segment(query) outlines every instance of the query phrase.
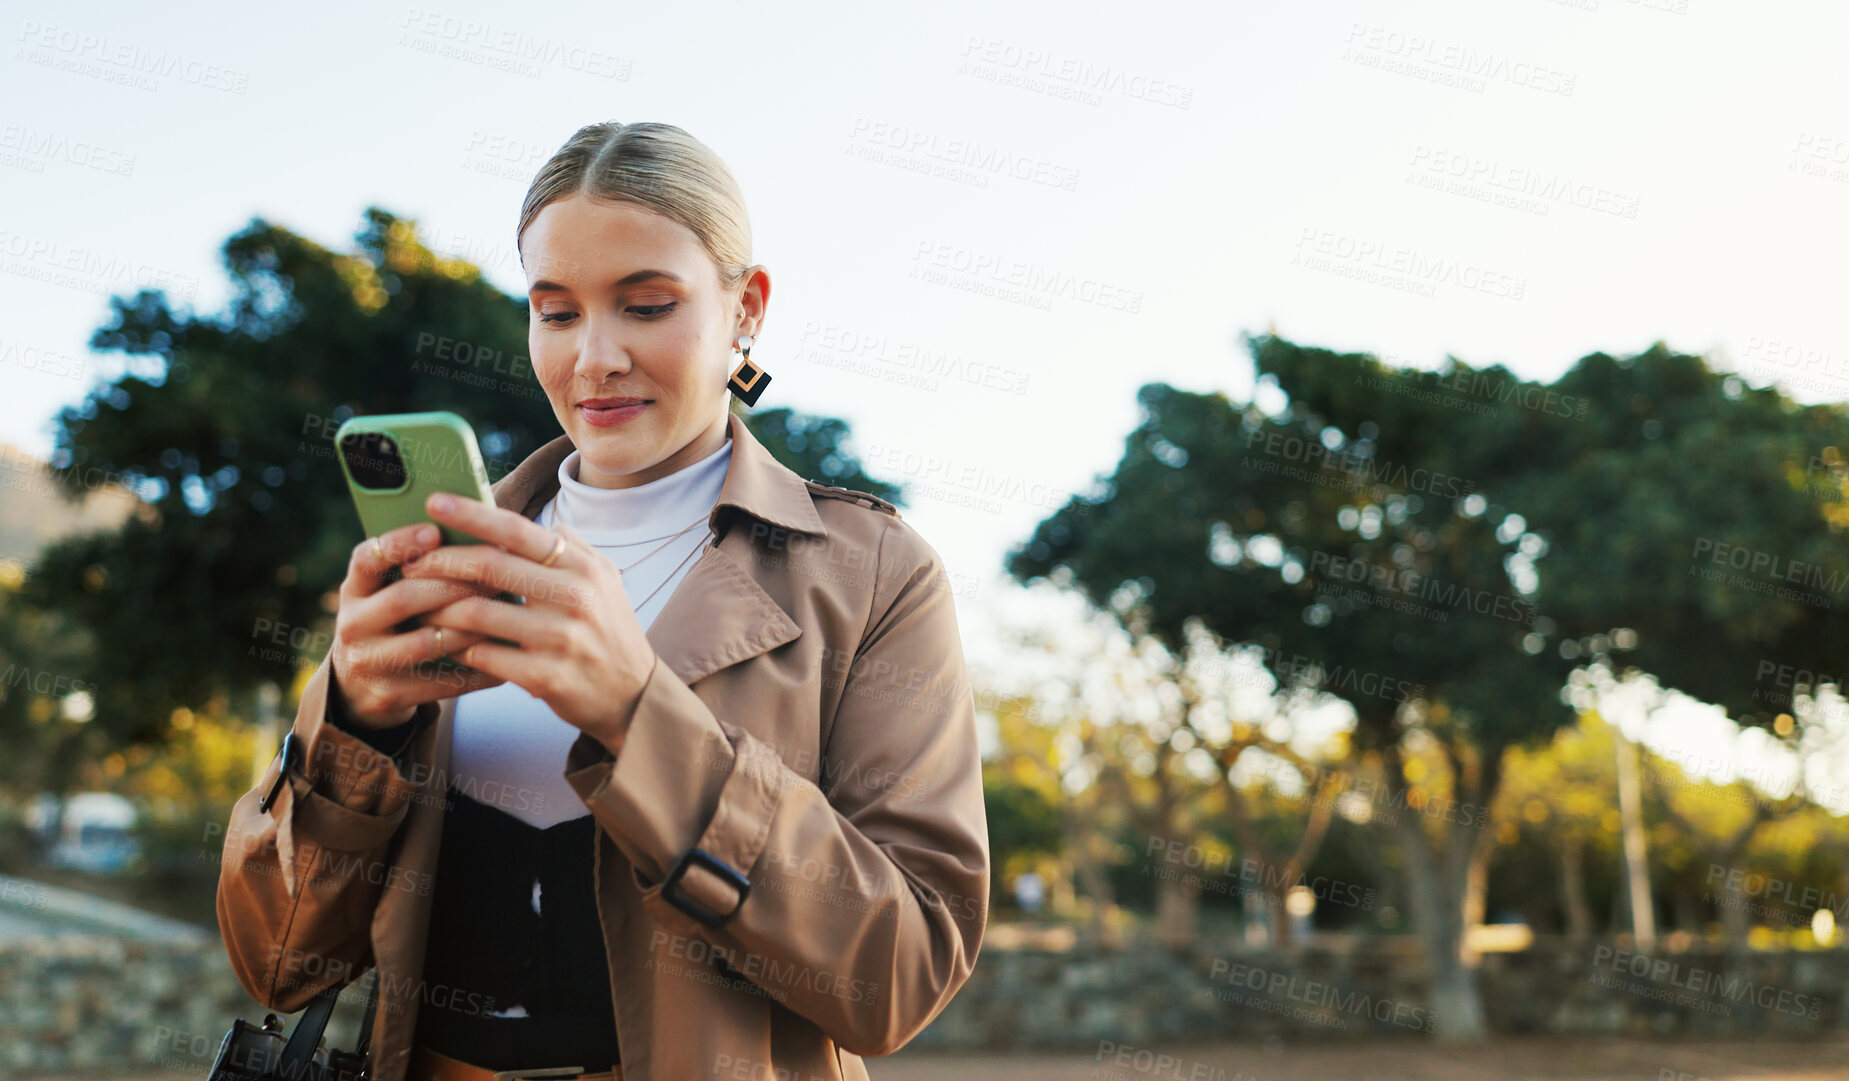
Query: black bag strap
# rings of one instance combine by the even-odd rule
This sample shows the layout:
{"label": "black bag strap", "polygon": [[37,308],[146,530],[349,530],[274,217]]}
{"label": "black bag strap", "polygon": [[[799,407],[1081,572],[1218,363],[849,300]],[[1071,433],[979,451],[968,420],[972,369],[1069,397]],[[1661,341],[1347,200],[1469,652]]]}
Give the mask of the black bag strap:
{"label": "black bag strap", "polygon": [[319,1043],[340,991],[340,987],[330,987],[316,996],[297,1021],[273,1071],[275,1076],[286,1081],[310,1081],[313,1075],[313,1054]]}
{"label": "black bag strap", "polygon": [[371,1038],[376,1011],[381,975],[376,965],[371,971],[372,979],[369,989],[366,1006],[355,1051],[363,1055],[369,1055]]}
{"label": "black bag strap", "polygon": [[[310,1081],[313,1075],[312,1057],[321,1039],[343,987],[334,986],[321,991],[302,1013],[289,1037],[276,1066],[275,1075],[285,1081]],[[379,986],[379,972],[375,965],[370,971],[373,977],[355,1051],[363,1055],[369,1054]]]}

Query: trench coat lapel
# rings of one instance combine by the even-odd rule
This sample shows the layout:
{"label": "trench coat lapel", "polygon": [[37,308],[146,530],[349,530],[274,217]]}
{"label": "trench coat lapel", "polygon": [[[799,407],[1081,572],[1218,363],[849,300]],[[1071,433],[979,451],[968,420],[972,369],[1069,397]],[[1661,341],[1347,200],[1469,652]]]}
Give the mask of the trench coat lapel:
{"label": "trench coat lapel", "polygon": [[[707,545],[645,633],[660,657],[688,685],[719,669],[753,657],[797,638],[802,630],[747,572],[750,530],[766,526],[826,537],[826,532],[802,478],[778,461],[751,433],[737,414],[727,413],[733,455],[708,523],[718,543]],[[497,504],[534,519],[559,490],[557,468],[575,447],[563,433],[533,453],[493,487]],[[744,532],[732,537],[732,527],[743,520]],[[765,526],[754,526],[747,518],[758,518]]]}
{"label": "trench coat lapel", "polygon": [[[645,632],[664,664],[691,687],[703,677],[799,638],[802,629],[751,574],[751,534],[762,525],[825,537],[826,532],[803,479],[776,459],[750,432],[738,415],[727,413],[733,452],[720,494],[708,520],[717,542],[707,545]],[[374,955],[381,972],[380,1026],[379,1053],[383,1064],[402,1061],[409,1052],[409,1027],[425,953],[431,894],[388,889],[379,901],[372,932]],[[440,700],[435,722],[421,739],[431,743],[418,754],[430,762],[422,790],[408,814],[399,865],[434,877],[441,842],[455,701],[454,696]],[[491,488],[497,505],[535,519],[558,490],[557,468],[575,447],[563,434],[537,449]],[[600,907],[613,903],[599,891]],[[399,1005],[393,1006],[391,990],[396,989]],[[391,1078],[388,1064],[381,1081]]]}

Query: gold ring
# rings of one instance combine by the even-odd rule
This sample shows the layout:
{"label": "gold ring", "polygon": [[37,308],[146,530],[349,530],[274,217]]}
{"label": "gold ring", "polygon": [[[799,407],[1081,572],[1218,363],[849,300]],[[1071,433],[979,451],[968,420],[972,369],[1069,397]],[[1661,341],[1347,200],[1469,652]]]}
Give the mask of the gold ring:
{"label": "gold ring", "polygon": [[440,656],[444,655],[448,652],[443,648],[443,642],[444,628],[440,627],[435,627],[435,633],[437,649]]}
{"label": "gold ring", "polygon": [[382,563],[390,563],[383,548],[379,538],[375,535],[372,539],[377,555]]}
{"label": "gold ring", "polygon": [[461,657],[464,665],[470,668],[476,667],[471,659],[472,651],[478,643],[473,643],[463,651]]}
{"label": "gold ring", "polygon": [[561,535],[556,538],[555,544],[553,548],[546,558],[542,561],[541,565],[547,567],[553,566],[560,555],[564,550],[566,546],[566,539]]}

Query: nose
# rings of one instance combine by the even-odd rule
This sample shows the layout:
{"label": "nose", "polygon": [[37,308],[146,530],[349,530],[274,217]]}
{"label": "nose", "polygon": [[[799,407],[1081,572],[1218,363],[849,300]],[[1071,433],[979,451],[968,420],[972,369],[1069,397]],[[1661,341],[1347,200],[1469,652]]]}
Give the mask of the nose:
{"label": "nose", "polygon": [[588,313],[583,317],[584,333],[580,341],[577,361],[574,372],[581,382],[595,387],[604,387],[612,376],[620,376],[630,371],[633,365],[622,339],[620,321],[613,316],[602,317]]}

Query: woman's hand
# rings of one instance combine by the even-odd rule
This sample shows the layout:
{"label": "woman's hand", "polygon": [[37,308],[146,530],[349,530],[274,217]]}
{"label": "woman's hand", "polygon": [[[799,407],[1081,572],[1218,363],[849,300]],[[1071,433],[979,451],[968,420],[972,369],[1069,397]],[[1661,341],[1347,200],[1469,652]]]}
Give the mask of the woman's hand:
{"label": "woman's hand", "polygon": [[[456,580],[490,594],[507,591],[526,597],[522,606],[479,595],[455,600],[428,616],[426,622],[474,639],[457,659],[487,675],[518,685],[543,701],[560,717],[619,754],[631,715],[656,656],[638,621],[617,569],[564,524],[554,533],[519,513],[490,504],[437,494],[426,503],[432,519],[482,539],[486,544],[437,546],[404,568],[408,580]],[[551,566],[541,565],[563,538],[564,544]],[[498,638],[519,643],[516,648],[483,639]]]}
{"label": "woman's hand", "polygon": [[433,662],[479,641],[480,635],[446,629],[440,637],[426,618],[421,625],[405,630],[399,625],[416,616],[450,604],[461,596],[480,590],[462,583],[434,579],[386,581],[392,568],[436,547],[441,536],[434,526],[420,522],[361,541],[352,551],[348,571],[340,587],[334,639],[330,651],[330,693],[350,720],[367,728],[388,728],[412,719],[419,704],[501,683],[485,674],[439,668]]}

